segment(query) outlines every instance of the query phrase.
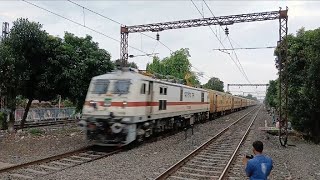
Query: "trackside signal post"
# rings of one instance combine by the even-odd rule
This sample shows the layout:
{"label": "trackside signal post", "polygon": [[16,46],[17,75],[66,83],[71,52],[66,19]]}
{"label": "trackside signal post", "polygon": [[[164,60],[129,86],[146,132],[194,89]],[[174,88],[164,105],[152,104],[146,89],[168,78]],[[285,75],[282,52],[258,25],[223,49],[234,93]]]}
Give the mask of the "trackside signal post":
{"label": "trackside signal post", "polygon": [[285,146],[287,143],[287,135],[288,137],[287,128],[288,123],[287,114],[288,85],[287,80],[286,66],[287,58],[287,40],[286,40],[288,29],[287,25],[288,19],[288,7],[284,10],[280,9],[279,11],[274,11],[254,13],[234,15],[225,16],[194,19],[167,22],[147,24],[128,26],[121,26],[120,56],[121,60],[122,67],[126,67],[128,59],[128,39],[129,33],[146,32],[158,32],[166,30],[175,29],[206,26],[215,25],[232,25],[238,23],[251,22],[262,21],[275,20],[279,20],[279,36],[278,47],[280,50],[278,56],[279,65],[278,69],[279,71],[280,91],[279,95],[280,103],[279,107],[280,121],[279,138],[281,145]]}

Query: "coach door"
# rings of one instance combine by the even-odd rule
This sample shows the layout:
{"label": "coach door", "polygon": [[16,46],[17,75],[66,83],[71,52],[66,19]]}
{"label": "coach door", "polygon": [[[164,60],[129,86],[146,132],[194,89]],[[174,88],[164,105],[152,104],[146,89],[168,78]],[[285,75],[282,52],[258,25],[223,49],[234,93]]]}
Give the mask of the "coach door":
{"label": "coach door", "polygon": [[154,98],[154,89],[153,87],[154,83],[153,81],[149,81],[148,93],[147,102],[148,102],[147,105],[148,105],[146,109],[147,111],[147,113],[146,113],[148,117],[149,118],[150,118],[152,113],[153,113],[153,106],[154,102],[153,104]]}
{"label": "coach door", "polygon": [[215,95],[214,102],[215,107],[213,108],[215,108],[215,112],[217,112],[218,101],[218,97],[216,93]]}

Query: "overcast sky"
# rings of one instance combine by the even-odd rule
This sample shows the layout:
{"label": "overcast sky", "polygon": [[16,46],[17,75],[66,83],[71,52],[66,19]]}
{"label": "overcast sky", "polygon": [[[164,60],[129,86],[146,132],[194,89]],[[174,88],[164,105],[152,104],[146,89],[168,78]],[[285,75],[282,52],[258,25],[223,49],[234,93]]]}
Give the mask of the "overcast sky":
{"label": "overcast sky", "polygon": [[[210,77],[219,77],[224,83],[226,88],[227,84],[236,83],[248,83],[247,81],[227,54],[211,49],[222,48],[218,40],[208,27],[191,28],[165,31],[160,32],[160,40],[173,51],[183,48],[190,48],[190,60],[193,66],[206,75],[199,80],[204,84]],[[201,16],[190,0],[179,1],[120,1],[75,1],[77,3],[126,25],[130,25],[200,18]],[[210,7],[215,16],[232,15],[257,12],[272,11],[289,6],[289,19],[288,23],[289,33],[294,33],[302,27],[309,29],[318,28],[320,13],[320,1],[285,1],[206,1]],[[91,35],[94,41],[98,42],[100,47],[110,52],[113,60],[120,58],[120,43],[47,12],[22,1],[2,1],[0,3],[0,22],[9,22],[11,27],[13,21],[21,17],[28,18],[33,21],[40,22],[48,33],[58,36],[63,37],[65,30],[79,36]],[[233,47],[254,47],[275,46],[278,39],[279,20],[245,23],[228,26]],[[120,40],[120,25],[109,20],[101,17],[79,7],[67,1],[39,1],[30,1],[37,5],[68,18],[85,25],[114,38]],[[273,49],[264,49],[262,50],[238,50],[237,55],[251,83],[267,83],[277,77],[277,71],[274,65]],[[155,52],[162,58],[170,55],[170,50],[153,40],[138,33],[129,35],[129,45],[143,50],[148,53]],[[255,95],[264,95],[265,87],[229,87],[234,94],[241,94],[251,92]],[[153,59],[149,57],[137,57],[128,60],[136,62],[140,69],[145,69],[146,64]],[[220,27],[211,26],[220,38],[227,49],[231,46]],[[196,4],[205,17],[212,17],[210,12],[201,0],[196,0]],[[143,53],[130,48],[128,54],[139,55]],[[155,38],[157,33],[145,33]]]}

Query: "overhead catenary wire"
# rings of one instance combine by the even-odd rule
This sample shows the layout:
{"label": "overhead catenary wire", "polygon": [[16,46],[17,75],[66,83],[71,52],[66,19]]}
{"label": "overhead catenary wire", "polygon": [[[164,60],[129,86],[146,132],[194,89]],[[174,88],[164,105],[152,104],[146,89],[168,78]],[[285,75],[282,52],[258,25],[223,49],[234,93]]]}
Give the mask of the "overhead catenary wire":
{"label": "overhead catenary wire", "polygon": [[[80,7],[89,11],[93,13],[109,20],[120,25],[124,25],[122,23],[111,18],[104,15],[93,10],[86,7],[75,2],[71,0],[67,0],[71,3]],[[158,40],[155,38],[147,34],[140,32],[139,32],[140,34],[157,41],[157,42],[154,49],[152,53],[153,54],[155,50],[158,45],[158,43],[162,44],[165,47],[172,53],[173,51],[165,44],[159,40]],[[205,74],[205,73],[201,71],[197,68],[191,65],[193,67],[204,74],[204,76],[208,77],[210,80],[210,77]]]}
{"label": "overhead catenary wire", "polygon": [[267,49],[272,49],[277,47],[275,46],[268,46],[264,47],[246,47],[240,48],[242,47],[236,48],[230,48],[222,49],[220,48],[216,49],[212,49],[215,50],[221,51],[232,50],[252,50]]}
{"label": "overhead catenary wire", "polygon": [[[120,25],[125,25],[123,24],[122,23],[111,18],[104,15],[93,10],[86,7],[75,2],[73,1],[69,0],[67,0],[71,3],[78,6],[91,12],[102,17],[111,21]],[[158,41],[157,39],[151,36],[141,32],[138,32],[141,34],[145,36],[154,40]],[[164,42],[159,41],[160,45],[161,44],[169,50],[171,54],[173,52],[168,46],[163,43]]]}
{"label": "overhead catenary wire", "polygon": [[[238,62],[242,71],[243,71],[243,73],[248,81],[250,84],[250,82],[243,68],[242,64],[241,64],[239,59],[235,51],[233,50],[234,56],[235,54],[236,59]],[[205,0],[203,0],[203,1],[211,13],[214,18],[215,16],[212,11],[210,7],[208,5]],[[229,42],[231,47],[233,48],[231,49],[235,49],[234,48],[230,40],[230,38],[228,34],[226,35],[227,37]],[[222,29],[221,25],[220,28]]]}
{"label": "overhead catenary wire", "polygon": [[[242,71],[243,71],[243,73],[248,82],[251,84],[251,83],[248,78],[247,75],[244,70],[242,64],[241,64],[239,59],[235,51],[233,51],[234,55],[235,55],[236,59],[238,62]],[[205,0],[202,1],[204,2],[206,6],[209,10],[213,17],[215,17],[215,16],[212,11],[208,4],[207,4]],[[234,48],[230,40],[230,39],[229,35],[226,35],[230,44],[231,48],[234,49]],[[224,29],[220,26],[220,27],[222,30]],[[229,55],[231,56],[230,53]]]}
{"label": "overhead catenary wire", "polygon": [[[89,11],[93,13],[109,20],[120,25],[124,25],[118,21],[115,20],[111,18],[101,14],[95,11],[93,11],[93,10],[83,6],[73,1],[69,0],[67,0],[71,3],[76,5]],[[158,43],[162,44],[165,47],[172,53],[173,51],[165,44],[159,40],[158,40],[155,38],[147,34],[141,32],[139,33],[147,37],[157,41],[157,42],[154,49],[152,53],[153,54],[155,50],[158,45]],[[201,71],[197,68],[191,65],[193,67],[200,72],[202,72],[204,75],[205,76],[209,79],[211,78],[205,74],[205,73]]]}
{"label": "overhead catenary wire", "polygon": [[[120,41],[110,36],[96,30],[89,27],[85,26],[85,24],[82,25],[82,24],[68,18],[59,14],[49,10],[40,6],[25,0],[22,0],[22,1],[38,8],[55,15],[66,20],[71,22],[75,24],[83,27],[97,33],[110,39],[117,42],[121,42]],[[69,0],[69,2],[71,2],[74,4],[81,6],[82,8],[99,15],[102,17],[106,18],[116,23],[121,25],[121,23],[99,13],[92,11],[92,10],[80,5]],[[140,49],[129,45],[129,47],[136,50],[146,54],[150,54]],[[163,45],[168,49],[169,49],[171,53],[173,52],[170,48],[160,41],[158,41],[159,43]],[[143,33],[140,33],[143,35],[153,39],[156,40],[155,38]],[[193,65],[192,67],[194,67]]]}
{"label": "overhead catenary wire", "polygon": [[[81,24],[82,23],[79,23],[75,21],[61,15],[47,9],[30,2],[25,0],[22,0],[22,1],[38,8],[43,10],[60,17],[73,23],[83,27],[97,33],[114,41],[119,42],[121,41],[119,40],[118,40],[110,36],[96,30]],[[129,45],[129,47],[143,53],[148,54],[148,53],[142,50],[140,50],[140,49]]]}
{"label": "overhead catenary wire", "polygon": [[[245,74],[241,69],[234,59],[230,54],[228,54],[231,59],[235,64],[240,72],[249,83],[251,83],[248,78]],[[224,49],[225,47],[221,40],[213,30],[210,25],[209,27],[210,29],[215,36],[218,40],[222,46]],[[203,18],[204,18],[204,17],[199,9],[193,1],[194,0],[191,0],[192,3],[198,11]]]}

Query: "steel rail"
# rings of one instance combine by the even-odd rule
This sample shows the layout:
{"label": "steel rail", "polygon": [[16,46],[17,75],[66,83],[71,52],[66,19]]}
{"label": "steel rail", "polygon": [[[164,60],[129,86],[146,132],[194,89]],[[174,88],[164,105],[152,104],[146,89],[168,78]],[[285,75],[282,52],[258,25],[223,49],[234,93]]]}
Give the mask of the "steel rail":
{"label": "steel rail", "polygon": [[83,152],[91,148],[93,146],[88,146],[76,150],[61,154],[45,158],[29,162],[16,165],[1,169],[0,168],[0,173],[6,172],[17,169],[32,165],[38,164],[45,163],[56,160],[69,156],[74,154]]}
{"label": "steel rail", "polygon": [[255,108],[244,115],[234,122],[222,130],[217,134],[216,135],[205,142],[182,159],[175,164],[173,165],[169,168],[163,173],[154,179],[157,180],[162,180],[167,178],[172,174],[175,172],[187,162],[195,156],[201,152],[201,150],[202,150],[208,146],[215,140],[228,130],[229,128],[240,121],[253,111],[257,109],[258,108]]}
{"label": "steel rail", "polygon": [[[66,158],[71,156],[90,151],[94,147],[92,146],[88,146],[76,150],[61,154],[45,158],[29,162],[16,165],[1,169],[0,170],[0,174],[3,173],[9,173],[9,175],[11,171],[17,170],[30,166],[35,165],[39,165],[48,163]],[[70,165],[63,168],[59,168],[59,170],[48,172],[45,174],[39,174],[34,177],[37,177],[44,176],[55,173],[59,172],[66,169],[90,162],[109,156],[119,152],[123,150],[120,148],[107,153],[101,155],[97,157],[92,158],[89,160],[85,160],[85,161]]]}
{"label": "steel rail", "polygon": [[[78,121],[75,119],[71,119],[67,120],[62,120],[52,121],[48,121],[32,123],[28,123],[24,124],[24,125],[22,129],[31,128],[47,126],[57,125],[66,124],[75,123]],[[19,124],[15,124],[14,127],[16,129],[21,129]]]}
{"label": "steel rail", "polygon": [[229,168],[232,162],[236,156],[237,153],[240,148],[240,147],[245,140],[250,131],[251,128],[260,110],[262,106],[260,106],[258,110],[252,119],[251,123],[250,124],[245,132],[245,133],[240,141],[240,142],[237,147],[234,151],[234,152],[228,162],[219,178],[219,180],[222,180],[225,176],[226,175]]}

